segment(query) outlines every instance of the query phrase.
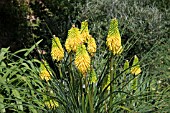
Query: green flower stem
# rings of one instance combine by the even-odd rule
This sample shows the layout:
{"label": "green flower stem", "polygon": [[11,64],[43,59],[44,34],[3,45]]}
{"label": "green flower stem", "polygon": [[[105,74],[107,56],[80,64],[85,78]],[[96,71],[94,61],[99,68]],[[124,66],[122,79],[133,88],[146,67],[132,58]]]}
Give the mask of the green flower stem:
{"label": "green flower stem", "polygon": [[90,108],[90,113],[94,113],[93,105],[93,101],[92,98],[93,98],[91,94],[90,93],[89,91],[88,96]]}
{"label": "green flower stem", "polygon": [[[131,84],[132,91],[132,95],[134,95],[137,89],[137,78],[134,74],[133,76],[132,85]],[[133,100],[131,100],[130,103],[135,103],[133,104],[137,103]]]}
{"label": "green flower stem", "polygon": [[87,79],[86,81],[85,79],[86,83],[86,91],[88,95],[89,102],[90,108],[90,113],[94,113],[93,104],[93,90],[89,90]]}
{"label": "green flower stem", "polygon": [[[111,55],[110,68],[110,82],[112,82],[114,78],[113,71],[113,54]],[[112,95],[113,89],[113,83],[110,83],[110,101],[109,105],[110,103],[109,107],[110,107],[109,113],[112,113],[112,109],[111,108],[113,99]]]}
{"label": "green flower stem", "polygon": [[112,107],[111,109],[113,100],[113,94],[112,96],[114,89],[117,87],[115,86],[114,85],[116,81],[115,79],[116,77],[116,68],[117,64],[116,66],[116,61],[112,61],[115,60],[113,58],[113,54],[111,55],[110,68],[110,82],[112,82],[110,85],[110,101],[109,105],[110,103],[109,108],[109,113],[112,113]]}
{"label": "green flower stem", "polygon": [[[82,112],[83,113],[85,113],[85,109],[84,98],[83,85],[83,78],[80,78],[80,95],[82,106],[81,104]],[[81,75],[81,74],[80,73],[80,75]]]}
{"label": "green flower stem", "polygon": [[63,76],[62,73],[61,68],[61,64],[58,64],[57,66],[59,70],[60,76],[61,80]]}
{"label": "green flower stem", "polygon": [[70,84],[73,85],[73,81],[72,70],[72,52],[70,52],[70,63],[69,72],[70,80]]}
{"label": "green flower stem", "polygon": [[137,89],[137,77],[134,75],[133,74],[134,79],[132,81],[132,91],[133,89],[132,93],[134,94]]}
{"label": "green flower stem", "polygon": [[53,38],[53,36],[52,32],[48,25],[46,21],[44,22],[46,26],[49,31],[49,32]]}

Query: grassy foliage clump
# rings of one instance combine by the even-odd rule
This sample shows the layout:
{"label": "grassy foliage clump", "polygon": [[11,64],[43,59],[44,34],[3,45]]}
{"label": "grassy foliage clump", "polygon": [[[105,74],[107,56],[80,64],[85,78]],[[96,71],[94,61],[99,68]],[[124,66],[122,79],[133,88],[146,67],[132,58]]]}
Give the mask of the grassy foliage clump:
{"label": "grassy foliage clump", "polygon": [[[125,56],[129,49],[133,45],[129,45],[132,39],[128,39],[126,44],[122,44],[119,32],[117,19],[112,19],[108,31],[107,38],[105,42],[105,46],[96,46],[95,38],[93,38],[87,31],[85,36],[83,29],[78,28],[73,25],[68,34],[69,41],[65,43],[66,51],[64,51],[63,46],[58,38],[53,37],[53,45],[51,49],[52,59],[53,57],[53,63],[60,72],[56,74],[55,68],[51,67],[44,56],[45,55],[40,54],[41,61],[28,57],[30,53],[42,41],[40,41],[29,49],[20,50],[13,54],[8,51],[8,49],[1,49],[1,74],[1,79],[0,83],[1,87],[0,94],[1,99],[0,107],[2,112],[10,111],[13,112],[39,112],[76,113],[103,113],[107,112],[111,113],[116,112],[152,112],[161,111],[167,112],[169,109],[169,95],[168,97],[169,88],[166,88],[161,84],[162,80],[155,76],[150,75],[148,67],[142,64],[147,54],[139,59],[136,55],[128,61]],[[17,56],[18,53],[23,54],[23,58]],[[88,31],[88,22],[85,30]],[[62,57],[58,53],[62,51]],[[93,45],[90,40],[93,39]],[[163,84],[166,85],[169,87],[169,84]]]}
{"label": "grassy foliage clump", "polygon": [[[152,1],[143,0],[145,1],[125,0],[127,1],[118,0],[114,1],[110,0],[102,0],[98,1],[94,0],[82,1],[72,0],[74,1],[62,0],[48,0],[44,1],[34,0],[28,3],[17,1],[16,5],[21,2],[22,6],[16,6],[20,8],[25,12],[22,17],[29,16],[25,24],[28,28],[26,32],[29,41],[37,43],[29,49],[22,49],[13,53],[9,51],[9,48],[2,48],[0,51],[0,112],[31,112],[35,113],[40,112],[69,113],[102,113],[125,112],[170,112],[169,91],[170,91],[169,76],[170,53],[169,47],[170,43],[169,36],[169,10],[168,1]],[[38,56],[32,56],[35,52],[39,52]],[[42,41],[38,41],[40,39],[45,39]],[[116,17],[118,19],[111,19]],[[57,36],[56,38],[53,34]]]}

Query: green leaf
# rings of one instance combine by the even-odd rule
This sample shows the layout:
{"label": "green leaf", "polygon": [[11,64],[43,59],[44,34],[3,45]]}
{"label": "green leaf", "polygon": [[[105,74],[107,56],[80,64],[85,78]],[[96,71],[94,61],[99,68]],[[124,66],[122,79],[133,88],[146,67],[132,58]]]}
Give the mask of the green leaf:
{"label": "green leaf", "polygon": [[127,112],[132,112],[130,109],[124,106],[118,106],[124,110],[129,111]]}
{"label": "green leaf", "polygon": [[107,90],[110,90],[110,86],[108,86],[110,83],[110,75],[109,73],[106,77],[105,75],[102,85],[102,90],[104,90],[107,86]]}
{"label": "green leaf", "polygon": [[37,47],[37,46],[43,39],[39,41],[35,44],[29,49],[28,50],[24,55],[24,56],[28,56],[28,55],[32,50],[33,52],[33,49]]}
{"label": "green leaf", "polygon": [[19,90],[13,89],[12,88],[12,93],[16,99],[16,103],[18,104],[18,109],[22,111],[23,111],[23,107],[20,94],[18,91]]}
{"label": "green leaf", "polygon": [[0,111],[1,113],[5,113],[5,105],[3,103],[4,99],[3,95],[0,94]]}
{"label": "green leaf", "polygon": [[132,90],[136,91],[137,89],[137,77],[135,77],[132,81],[131,88],[132,86]]}
{"label": "green leaf", "polygon": [[29,110],[33,113],[38,113],[36,109],[31,105],[29,105]]}
{"label": "green leaf", "polygon": [[3,78],[1,75],[0,77],[0,84],[5,84],[6,78]]}
{"label": "green leaf", "polygon": [[1,62],[0,65],[0,72],[2,72],[2,69],[5,68],[6,68],[6,64],[3,62]]}
{"label": "green leaf", "polygon": [[15,55],[21,52],[24,52],[29,50],[27,49],[22,49],[17,51],[12,55]]}
{"label": "green leaf", "polygon": [[4,58],[5,60],[5,55],[8,51],[9,47],[7,48],[2,48],[0,51],[0,60],[1,62]]}

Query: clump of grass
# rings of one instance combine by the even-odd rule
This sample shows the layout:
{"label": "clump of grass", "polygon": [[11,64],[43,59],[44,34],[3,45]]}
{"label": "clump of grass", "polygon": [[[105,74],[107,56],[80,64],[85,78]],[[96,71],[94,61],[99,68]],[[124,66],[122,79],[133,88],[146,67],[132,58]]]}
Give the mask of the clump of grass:
{"label": "clump of grass", "polygon": [[[59,39],[54,36],[51,52],[53,59],[53,63],[58,67],[59,73],[55,73],[55,69],[49,67],[49,62],[44,61],[46,60],[42,57],[42,62],[34,59],[26,60],[17,56],[16,53],[25,52],[23,56],[27,57],[31,51],[35,48],[40,41],[31,48],[18,51],[10,56],[18,58],[17,62],[10,62],[9,54],[7,49],[1,49],[1,78],[0,85],[3,87],[0,91],[1,102],[0,107],[2,112],[11,111],[35,112],[40,112],[44,111],[47,112],[70,113],[101,113],[124,112],[145,112],[168,111],[169,105],[167,99],[169,98],[165,96],[169,90],[168,88],[164,90],[159,90],[160,87],[154,76],[150,76],[146,67],[142,65],[143,59],[135,56],[127,60],[124,55],[129,49],[130,38],[127,42],[129,43],[123,44],[121,41],[121,36],[118,27],[118,19],[112,19],[109,28],[107,38],[105,44],[106,46],[102,47],[97,45],[97,49],[95,38],[97,37],[92,38],[88,31],[88,25],[87,21],[83,22],[86,26],[81,25],[86,29],[80,29],[74,26],[68,31],[68,37],[65,44],[66,51],[64,51]],[[35,64],[35,60],[39,64],[41,64],[39,69]],[[92,42],[89,40],[93,39]],[[7,92],[5,95],[4,91]]]}
{"label": "clump of grass", "polygon": [[[90,56],[87,49],[88,45],[88,41],[91,36],[88,31],[86,35],[86,41],[83,36],[84,36],[83,31],[78,32],[74,25],[69,32],[68,38],[70,41],[66,40],[65,46],[67,47],[67,53],[65,50],[65,57],[59,62],[54,60],[60,69],[61,74],[62,72],[62,78],[57,80],[51,73],[51,78],[48,82],[48,87],[50,87],[55,95],[51,97],[58,102],[58,106],[53,110],[55,111],[75,113],[78,112],[87,113],[110,112],[108,113],[117,112],[154,112],[163,109],[167,107],[160,107],[162,104],[154,102],[158,98],[163,97],[160,92],[158,93],[156,89],[157,85],[155,86],[153,80],[152,82],[153,77],[148,74],[146,67],[141,65],[142,58],[140,61],[136,55],[130,59],[130,62],[123,57],[124,53],[128,51],[128,45],[121,45],[121,39],[120,35],[118,31],[118,26],[117,19],[113,19],[111,22],[106,45],[109,47],[104,46],[107,48],[95,52],[93,56]],[[75,42],[70,42],[73,38]],[[165,101],[164,105],[168,105]],[[145,109],[141,108],[145,106]]]}

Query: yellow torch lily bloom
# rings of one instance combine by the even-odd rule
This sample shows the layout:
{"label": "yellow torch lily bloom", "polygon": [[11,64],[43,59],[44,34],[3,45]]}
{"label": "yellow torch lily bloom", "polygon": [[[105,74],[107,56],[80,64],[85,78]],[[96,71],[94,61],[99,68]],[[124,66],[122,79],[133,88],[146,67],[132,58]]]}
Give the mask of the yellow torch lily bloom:
{"label": "yellow torch lily bloom", "polygon": [[53,99],[47,101],[45,101],[45,105],[50,109],[53,109],[59,106],[58,102]]}
{"label": "yellow torch lily bloom", "polygon": [[51,55],[53,59],[59,61],[63,59],[64,55],[64,51],[60,42],[59,38],[54,36],[54,38],[52,40],[52,44]]}
{"label": "yellow torch lily bloom", "polygon": [[72,27],[68,32],[68,36],[65,43],[65,46],[68,53],[72,51],[75,52],[76,52],[77,48],[78,45],[82,43],[83,43],[83,38],[82,40],[81,35],[79,29],[73,25]]}
{"label": "yellow torch lily bloom", "polygon": [[138,66],[138,63],[139,61],[137,56],[135,54],[134,58],[132,66],[133,66],[131,69],[131,74],[137,75],[141,73],[141,69],[139,64]]}
{"label": "yellow torch lily bloom", "polygon": [[53,98],[50,97],[53,96],[54,97],[55,96],[52,90],[50,92],[50,95],[43,95],[44,105],[48,107],[50,109],[54,109],[58,107],[59,105],[59,103]]}
{"label": "yellow torch lily bloom", "polygon": [[[50,74],[49,70],[46,69],[49,68],[49,67],[45,61],[43,65],[43,63],[40,64],[40,74],[39,75],[42,80],[46,80],[47,81],[51,79],[51,72]],[[45,67],[46,65],[47,67]]]}
{"label": "yellow torch lily bloom", "polygon": [[96,51],[96,43],[94,38],[92,38],[91,34],[89,39],[88,40],[88,44],[87,42],[88,46],[87,44],[87,49],[91,56],[94,56],[94,54]]}
{"label": "yellow torch lily bloom", "polygon": [[82,37],[83,41],[86,42],[87,42],[87,39],[88,41],[90,34],[89,36],[88,23],[87,21],[83,21],[81,24],[81,29],[80,30]]}
{"label": "yellow torch lily bloom", "polygon": [[87,72],[90,68],[90,64],[91,60],[89,55],[86,49],[85,45],[79,45],[77,49],[76,54],[75,61],[74,61],[76,66],[81,73],[85,76]]}
{"label": "yellow torch lily bloom", "polygon": [[91,83],[96,83],[97,81],[96,73],[94,69],[92,68],[91,67],[90,78],[90,83],[93,84]]}
{"label": "yellow torch lily bloom", "polygon": [[138,65],[134,67],[132,67],[131,72],[132,74],[137,75],[141,73],[141,70],[139,65]]}
{"label": "yellow torch lily bloom", "polygon": [[106,43],[109,49],[109,50],[113,52],[113,55],[118,54],[120,54],[122,51],[121,38],[118,27],[118,22],[116,18],[115,18],[111,20],[110,26],[107,38],[106,41],[107,39]]}

